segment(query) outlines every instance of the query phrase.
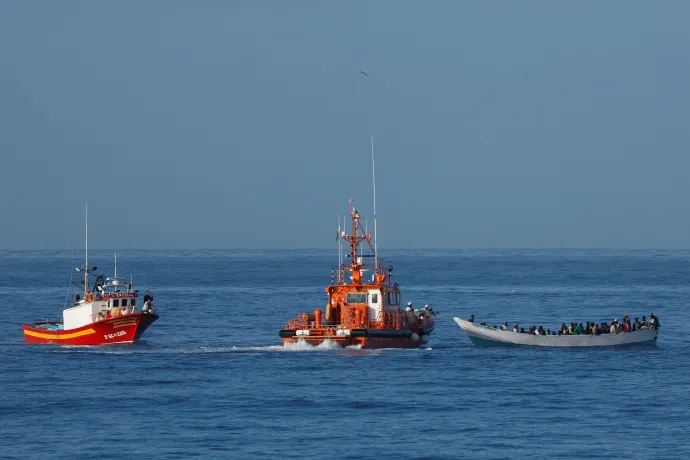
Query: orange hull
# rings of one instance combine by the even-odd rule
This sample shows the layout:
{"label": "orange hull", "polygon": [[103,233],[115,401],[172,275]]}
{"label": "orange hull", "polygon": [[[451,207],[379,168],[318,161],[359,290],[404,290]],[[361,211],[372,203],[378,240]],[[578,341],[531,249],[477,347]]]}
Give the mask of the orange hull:
{"label": "orange hull", "polygon": [[148,327],[159,318],[157,314],[149,314],[135,313],[99,321],[77,328],[69,330],[57,329],[62,323],[54,322],[35,323],[28,325],[23,325],[23,330],[26,343],[37,344],[72,345],[86,345],[91,346],[117,344],[128,344],[137,341]]}
{"label": "orange hull", "polygon": [[342,347],[353,346],[361,346],[361,348],[418,348],[424,344],[420,341],[416,342],[410,339],[396,338],[372,338],[358,337],[354,338],[332,337],[295,337],[293,338],[283,338],[283,344],[297,343],[303,341],[311,345],[315,346],[319,345],[328,340]]}
{"label": "orange hull", "polygon": [[348,331],[347,335],[334,333],[331,329],[317,328],[309,331],[309,335],[298,335],[296,330],[285,329],[280,331],[280,335],[284,344],[304,342],[315,346],[327,341],[337,344],[342,347],[353,346],[360,346],[364,348],[418,348],[428,342],[429,336],[433,331],[433,326],[421,328],[414,332],[408,329],[353,329]]}

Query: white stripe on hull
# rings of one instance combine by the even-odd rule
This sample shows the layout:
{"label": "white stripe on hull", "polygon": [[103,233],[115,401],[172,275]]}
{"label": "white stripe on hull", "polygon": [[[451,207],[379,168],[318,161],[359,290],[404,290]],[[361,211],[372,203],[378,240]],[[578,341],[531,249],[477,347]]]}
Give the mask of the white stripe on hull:
{"label": "white stripe on hull", "polygon": [[641,330],[627,333],[592,335],[567,335],[563,336],[553,335],[538,336],[530,334],[505,331],[475,324],[455,317],[454,320],[470,339],[474,338],[480,341],[493,342],[498,345],[502,344],[507,345],[541,346],[554,347],[587,347],[610,346],[631,345],[644,343],[655,344],[659,331],[654,329]]}

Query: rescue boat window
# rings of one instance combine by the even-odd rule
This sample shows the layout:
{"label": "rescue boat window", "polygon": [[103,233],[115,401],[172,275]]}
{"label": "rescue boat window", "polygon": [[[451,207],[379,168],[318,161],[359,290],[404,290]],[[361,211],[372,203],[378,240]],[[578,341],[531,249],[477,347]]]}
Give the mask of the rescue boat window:
{"label": "rescue boat window", "polygon": [[122,299],[122,305],[120,306],[125,307],[127,306],[127,299]]}
{"label": "rescue boat window", "polygon": [[112,300],[113,304],[112,303],[113,307],[118,307],[119,305],[119,300],[117,299]]}
{"label": "rescue boat window", "polygon": [[136,299],[132,298],[131,300],[130,298],[130,306],[136,306]]}
{"label": "rescue boat window", "polygon": [[377,293],[373,293],[372,295],[371,293],[371,303],[374,304],[378,303],[378,295]]}
{"label": "rescue boat window", "polygon": [[367,302],[367,294],[365,293],[347,293],[346,298],[346,304],[366,304]]}

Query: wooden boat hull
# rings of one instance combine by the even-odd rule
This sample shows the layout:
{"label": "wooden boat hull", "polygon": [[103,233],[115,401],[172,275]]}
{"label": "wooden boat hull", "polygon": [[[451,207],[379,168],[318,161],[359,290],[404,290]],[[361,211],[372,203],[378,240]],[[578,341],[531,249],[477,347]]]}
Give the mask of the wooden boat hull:
{"label": "wooden boat hull", "polygon": [[158,315],[153,313],[145,314],[139,312],[98,321],[78,328],[67,330],[51,329],[62,324],[57,322],[46,322],[23,325],[24,336],[26,343],[37,344],[70,345],[92,346],[118,344],[129,344],[138,340],[150,325],[158,319]]}
{"label": "wooden boat hull", "polygon": [[627,333],[592,335],[568,335],[564,336],[552,335],[537,336],[530,334],[505,331],[475,324],[455,317],[454,320],[473,344],[483,346],[529,346],[552,347],[595,347],[656,345],[659,330],[653,329],[641,330]]}

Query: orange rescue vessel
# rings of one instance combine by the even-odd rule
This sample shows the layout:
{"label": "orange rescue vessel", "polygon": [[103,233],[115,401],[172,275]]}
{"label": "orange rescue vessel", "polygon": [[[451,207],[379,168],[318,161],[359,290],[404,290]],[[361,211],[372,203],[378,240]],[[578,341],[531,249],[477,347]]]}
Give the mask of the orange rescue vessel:
{"label": "orange rescue vessel", "polygon": [[[303,342],[313,345],[318,345],[328,340],[341,346],[360,346],[364,348],[417,348],[427,343],[434,328],[434,313],[428,305],[415,311],[410,303],[403,309],[400,305],[401,293],[398,284],[391,282],[393,267],[383,267],[372,244],[371,234],[366,232],[362,224],[360,215],[350,200],[350,214],[353,232],[349,235],[339,229],[337,237],[350,245],[349,261],[332,270],[332,284],[325,289],[329,298],[324,310],[317,309],[312,312],[300,313],[296,319],[289,321],[286,327],[278,332],[284,344]],[[368,255],[359,247],[367,244],[370,250]]]}

